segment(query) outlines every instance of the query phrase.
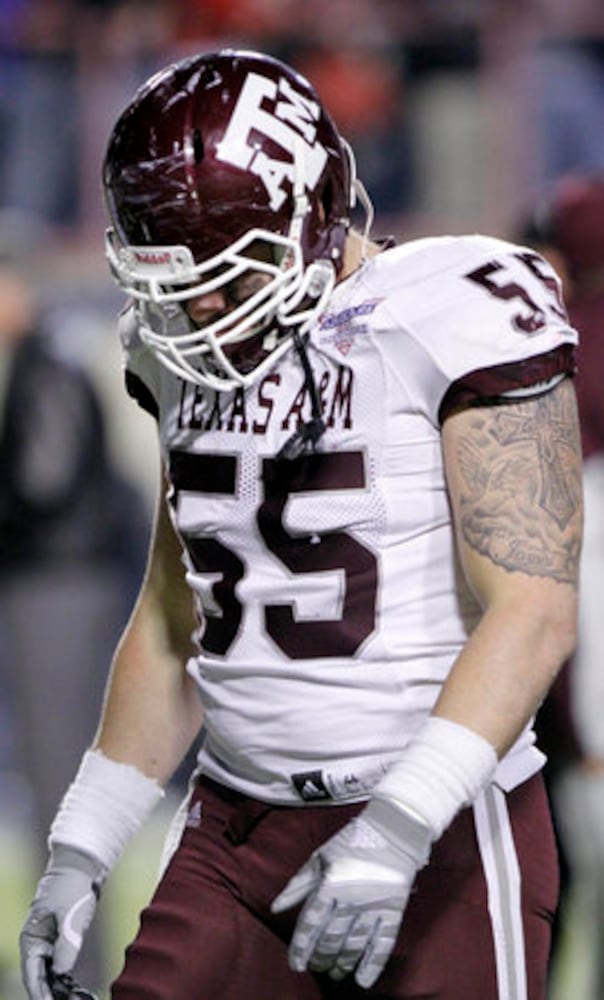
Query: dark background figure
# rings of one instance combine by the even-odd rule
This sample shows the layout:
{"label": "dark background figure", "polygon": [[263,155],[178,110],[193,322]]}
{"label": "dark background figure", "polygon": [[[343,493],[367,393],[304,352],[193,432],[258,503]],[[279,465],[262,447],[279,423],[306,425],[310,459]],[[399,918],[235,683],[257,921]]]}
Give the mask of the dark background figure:
{"label": "dark background figure", "polygon": [[602,723],[604,699],[602,594],[604,590],[604,332],[604,173],[567,175],[558,182],[533,218],[525,236],[553,262],[563,279],[571,322],[580,334],[579,368],[575,380],[580,417],[584,465],[585,526],[581,570],[581,588],[579,641],[572,661],[563,669],[540,714],[541,742],[549,755],[548,771],[565,872],[553,971],[555,980],[565,976],[565,968],[573,968],[582,977],[573,987],[584,1000],[599,1000],[604,994],[604,734]]}
{"label": "dark background figure", "polygon": [[[104,413],[94,381],[84,367],[67,355],[40,310],[16,240],[0,230],[0,688],[5,718],[11,737],[4,744],[5,764],[25,781],[28,823],[36,851],[45,851],[45,833],[64,787],[85,747],[91,742],[103,692],[110,654],[126,618],[142,570],[147,518],[139,493],[115,470],[107,444]],[[103,963],[97,934],[82,960],[87,983],[97,983]]]}

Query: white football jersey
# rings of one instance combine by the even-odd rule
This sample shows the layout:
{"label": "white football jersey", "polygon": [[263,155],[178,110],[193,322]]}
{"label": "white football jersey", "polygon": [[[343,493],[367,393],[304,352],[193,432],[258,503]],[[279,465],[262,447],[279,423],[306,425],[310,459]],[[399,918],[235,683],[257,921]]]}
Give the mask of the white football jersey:
{"label": "white football jersey", "polygon": [[[293,460],[275,460],[278,450],[311,412],[300,361],[292,347],[251,389],[217,393],[183,382],[164,368],[141,342],[128,312],[121,327],[131,390],[158,417],[162,453],[173,487],[174,520],[186,551],[187,577],[203,617],[199,654],[187,667],[199,686],[206,711],[200,766],[209,777],[261,799],[283,804],[363,798],[431,711],[450,668],[478,619],[479,609],[459,572],[443,469],[440,428],[449,406],[464,399],[534,391],[571,370],[576,334],[568,325],[553,270],[532,251],[483,236],[423,239],[381,253],[336,287],[327,309],[311,332],[308,351],[327,427],[315,452]],[[498,768],[500,782],[509,788],[538,769],[542,760],[529,729]]]}

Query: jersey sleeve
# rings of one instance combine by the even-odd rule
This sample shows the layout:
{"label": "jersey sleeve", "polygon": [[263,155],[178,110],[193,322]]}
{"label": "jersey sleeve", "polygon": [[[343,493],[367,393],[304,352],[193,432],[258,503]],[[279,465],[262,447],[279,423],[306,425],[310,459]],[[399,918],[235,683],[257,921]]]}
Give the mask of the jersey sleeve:
{"label": "jersey sleeve", "polygon": [[[390,324],[404,339],[397,352],[402,380],[412,383],[413,394],[435,422],[442,423],[454,407],[529,396],[544,391],[575,370],[576,331],[570,326],[561,294],[559,278],[549,263],[531,249],[484,237],[461,237],[434,241],[423,241],[415,256],[394,261],[384,307],[390,312]],[[398,283],[393,282],[394,268],[399,271]]]}
{"label": "jersey sleeve", "polygon": [[118,332],[122,348],[125,383],[128,394],[147,412],[157,420],[159,416],[159,387],[157,363],[149,350],[140,338],[135,311],[133,305],[128,305],[120,314],[118,321]]}

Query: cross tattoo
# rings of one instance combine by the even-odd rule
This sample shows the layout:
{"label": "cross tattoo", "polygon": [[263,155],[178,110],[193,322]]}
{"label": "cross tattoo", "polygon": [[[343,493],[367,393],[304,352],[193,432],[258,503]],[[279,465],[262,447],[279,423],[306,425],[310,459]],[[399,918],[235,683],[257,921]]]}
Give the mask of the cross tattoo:
{"label": "cross tattoo", "polygon": [[575,500],[571,483],[565,472],[561,452],[569,440],[570,425],[558,401],[552,400],[553,406],[539,406],[527,417],[515,410],[503,408],[498,412],[494,434],[498,441],[504,445],[522,441],[530,442],[536,447],[540,476],[540,486],[539,505],[554,518],[563,530],[575,510]]}

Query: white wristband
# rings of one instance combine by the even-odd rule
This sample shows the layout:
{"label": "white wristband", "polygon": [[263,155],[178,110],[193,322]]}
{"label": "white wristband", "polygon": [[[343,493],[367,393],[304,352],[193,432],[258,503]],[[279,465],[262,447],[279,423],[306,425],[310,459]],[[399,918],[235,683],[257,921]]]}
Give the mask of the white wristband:
{"label": "white wristband", "polygon": [[430,826],[435,840],[439,837],[460,809],[471,803],[492,777],[497,765],[497,755],[492,745],[470,729],[444,718],[431,716],[416,737],[407,745],[400,758],[374,788],[372,797],[384,798],[415,814]]}
{"label": "white wristband", "polygon": [[66,845],[88,853],[98,860],[108,871],[114,866],[127,842],[139,828],[164,795],[164,791],[156,781],[147,777],[133,765],[113,761],[97,749],[85,753],[77,775],[65,794],[51,827],[48,843],[50,848],[58,844]]}

